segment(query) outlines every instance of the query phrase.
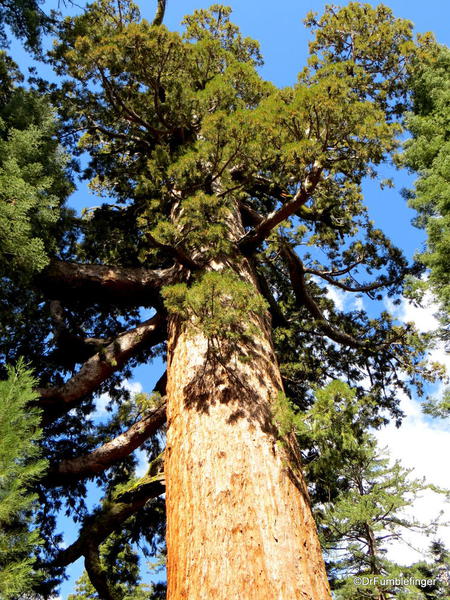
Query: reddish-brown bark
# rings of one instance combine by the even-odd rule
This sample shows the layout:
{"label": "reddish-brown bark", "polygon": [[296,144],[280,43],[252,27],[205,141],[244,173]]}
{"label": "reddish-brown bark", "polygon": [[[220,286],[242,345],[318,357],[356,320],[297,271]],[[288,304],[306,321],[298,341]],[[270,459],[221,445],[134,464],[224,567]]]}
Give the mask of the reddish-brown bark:
{"label": "reddish-brown bark", "polygon": [[169,326],[167,404],[168,435],[165,466],[167,517],[168,600],[327,600],[331,598],[320,547],[304,481],[292,447],[290,453],[278,439],[271,415],[271,405],[281,389],[281,379],[271,343],[268,325],[260,321],[260,334],[250,348],[242,344],[238,351],[250,360],[243,362],[224,345],[222,357],[208,355],[208,343],[200,332],[172,320]]}

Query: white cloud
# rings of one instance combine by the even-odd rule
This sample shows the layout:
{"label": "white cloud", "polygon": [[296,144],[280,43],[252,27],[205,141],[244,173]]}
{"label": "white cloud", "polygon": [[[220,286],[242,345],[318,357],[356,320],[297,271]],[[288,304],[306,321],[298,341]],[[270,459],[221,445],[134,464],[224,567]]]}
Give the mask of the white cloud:
{"label": "white cloud", "polygon": [[[393,423],[375,433],[381,447],[386,447],[393,460],[398,460],[404,468],[413,469],[410,477],[417,478],[425,477],[427,482],[445,489],[450,489],[450,479],[447,461],[450,456],[450,421],[430,418],[422,413],[420,402],[409,398],[404,394],[399,394],[400,407],[406,415],[400,428],[396,428]],[[405,513],[424,523],[432,522],[443,510],[442,523],[434,537],[441,539],[450,547],[450,526],[444,524],[450,521],[450,506],[444,495],[434,493],[426,489]],[[433,332],[439,325],[436,315],[438,307],[429,294],[424,300],[422,307],[415,306],[408,299],[403,299],[399,305],[395,305],[387,296],[384,300],[387,310],[402,323],[413,322],[420,332]],[[390,544],[387,557],[399,563],[408,564],[424,558],[431,540],[422,533],[406,531],[402,535],[403,541],[396,541]],[[450,374],[450,355],[446,352],[443,344],[439,343],[429,354],[429,359],[444,364]],[[446,384],[442,383],[436,395],[441,393]]]}
{"label": "white cloud", "polygon": [[364,301],[361,295],[357,295],[353,292],[349,292],[340,289],[330,284],[326,288],[326,292],[328,296],[334,303],[336,308],[341,311],[348,310],[356,310],[360,311],[365,309]]}
{"label": "white cloud", "polygon": [[437,329],[439,325],[436,315],[438,311],[438,306],[430,294],[426,294],[423,301],[423,306],[415,306],[410,300],[403,298],[400,304],[394,305],[393,301],[387,297],[384,298],[384,302],[387,309],[394,317],[403,322],[413,322],[420,332],[429,332]]}
{"label": "white cloud", "polygon": [[365,309],[363,298],[362,296],[358,296],[353,299],[353,310],[356,310],[360,311]]}
{"label": "white cloud", "polygon": [[[450,488],[450,480],[447,462],[450,452],[450,423],[442,420],[432,420],[422,413],[419,403],[402,395],[400,407],[407,415],[399,429],[393,423],[375,433],[381,447],[386,447],[392,459],[399,461],[404,468],[413,469],[410,477],[419,478],[425,477],[427,482],[445,489]],[[399,563],[408,564],[421,559],[428,549],[431,540],[422,533],[406,531],[402,533],[403,542],[394,542],[389,546],[388,557]],[[443,496],[426,489],[405,513],[424,523],[432,522],[441,512],[445,512],[440,522],[450,521],[450,505]],[[440,538],[450,547],[450,527],[442,525],[438,529],[435,537]]]}
{"label": "white cloud", "polygon": [[338,310],[343,311],[348,298],[347,294],[343,291],[331,285],[327,286],[327,294],[329,298],[333,301],[335,305]]}

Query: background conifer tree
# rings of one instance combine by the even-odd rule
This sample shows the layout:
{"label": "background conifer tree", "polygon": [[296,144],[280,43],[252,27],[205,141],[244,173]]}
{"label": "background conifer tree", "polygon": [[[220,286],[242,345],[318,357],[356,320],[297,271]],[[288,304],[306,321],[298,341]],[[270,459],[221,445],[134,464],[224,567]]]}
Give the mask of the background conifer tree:
{"label": "background conifer tree", "polygon": [[29,591],[31,584],[42,575],[35,571],[35,552],[40,541],[39,531],[37,530],[34,515],[38,496],[31,491],[35,481],[42,476],[46,468],[46,461],[41,458],[38,442],[41,437],[40,420],[40,409],[29,404],[37,398],[33,389],[36,383],[31,372],[20,362],[16,369],[8,368],[8,378],[0,383],[0,567],[0,597],[6,600],[19,597],[23,593]]}

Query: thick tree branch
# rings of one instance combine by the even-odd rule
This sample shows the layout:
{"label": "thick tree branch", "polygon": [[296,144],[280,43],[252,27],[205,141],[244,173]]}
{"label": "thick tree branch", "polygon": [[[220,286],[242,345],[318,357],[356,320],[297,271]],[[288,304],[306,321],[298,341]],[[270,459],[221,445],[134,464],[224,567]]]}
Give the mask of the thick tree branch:
{"label": "thick tree branch", "polygon": [[64,485],[67,481],[76,480],[86,477],[91,477],[100,473],[132,452],[153,434],[157,432],[166,421],[166,404],[162,403],[150,413],[133,425],[125,432],[96,449],[91,453],[63,461],[51,469],[45,481],[46,485],[55,486]]}
{"label": "thick tree branch", "polygon": [[288,266],[289,274],[293,289],[297,302],[301,306],[305,306],[310,313],[316,320],[319,327],[327,337],[341,344],[354,348],[362,348],[366,346],[366,340],[361,341],[331,325],[323,314],[320,308],[308,291],[304,275],[304,268],[301,260],[292,249],[285,243],[281,243],[281,254],[285,257]]}
{"label": "thick tree branch", "polygon": [[111,343],[99,352],[87,360],[75,376],[60,387],[39,390],[40,397],[39,404],[46,409],[46,418],[54,413],[58,415],[67,411],[79,400],[95,391],[101,383],[107,379],[110,375],[121,368],[131,356],[144,347],[150,347],[162,342],[166,336],[166,325],[165,318],[158,314],[135,328],[121,334]]}
{"label": "thick tree branch", "polygon": [[93,540],[87,544],[85,552],[85,568],[91,582],[98,594],[101,600],[121,600],[122,596],[114,588],[109,582],[106,570],[102,564],[100,557],[99,546],[95,540]]}
{"label": "thick tree branch", "polygon": [[164,476],[161,470],[163,457],[159,457],[150,465],[149,472],[128,490],[120,494],[111,501],[105,501],[100,511],[87,519],[80,532],[78,539],[69,547],[61,551],[54,562],[55,566],[67,566],[92,550],[92,541],[94,540],[97,547],[101,545],[113,531],[117,529],[130,517],[146,504],[150,499],[158,497],[165,492]]}
{"label": "thick tree branch", "polygon": [[260,224],[263,219],[263,217],[255,210],[242,201],[239,201],[239,208],[241,215],[243,223],[246,227],[249,225],[254,227]]}
{"label": "thick tree branch", "polygon": [[157,9],[152,25],[157,26],[161,25],[163,21],[165,13],[166,5],[166,0],[158,0],[157,3]]}
{"label": "thick tree branch", "polygon": [[38,284],[48,297],[69,301],[74,299],[85,300],[90,305],[95,302],[106,302],[126,306],[157,306],[161,304],[160,291],[163,286],[176,282],[180,269],[179,264],[166,269],[152,270],[141,268],[126,268],[114,266],[91,264],[80,264],[54,260],[38,278]]}
{"label": "thick tree branch", "polygon": [[252,253],[258,244],[269,236],[272,230],[285,220],[297,212],[308,200],[319,182],[322,172],[322,168],[317,166],[301,186],[296,194],[278,210],[274,211],[262,220],[238,242],[240,249],[245,253]]}
{"label": "thick tree branch", "polygon": [[60,361],[62,365],[67,366],[77,363],[82,363],[113,341],[109,338],[92,338],[79,335],[70,330],[66,322],[65,313],[63,306],[59,300],[51,300],[49,304],[49,309],[54,325],[54,340],[57,347],[52,352],[52,358]]}

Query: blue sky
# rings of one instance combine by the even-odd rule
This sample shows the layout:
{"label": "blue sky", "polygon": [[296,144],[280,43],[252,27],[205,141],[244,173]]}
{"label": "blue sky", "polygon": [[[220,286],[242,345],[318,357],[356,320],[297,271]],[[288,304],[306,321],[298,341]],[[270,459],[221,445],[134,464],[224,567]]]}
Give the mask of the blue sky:
{"label": "blue sky", "polygon": [[[282,0],[275,4],[272,0],[236,0],[224,3],[233,6],[233,19],[241,28],[244,34],[259,40],[265,63],[261,70],[262,76],[280,86],[295,84],[298,71],[304,66],[307,54],[308,32],[301,22],[311,9],[321,13],[326,2],[322,0]],[[406,205],[400,194],[400,189],[411,184],[411,177],[406,174],[387,168],[386,176],[394,177],[395,189],[381,191],[376,182],[368,182],[364,188],[371,215],[375,222],[411,257],[424,241],[424,233],[412,227],[410,221],[414,214]],[[422,435],[423,441],[422,448],[427,447],[434,455],[449,452],[449,440],[448,429],[445,424],[433,423],[423,417],[416,403],[402,399],[403,405],[408,412],[408,417],[401,431],[387,429],[380,437],[380,441],[389,447],[393,455],[399,458],[409,466],[416,466],[418,475],[425,474],[426,464],[430,462],[426,452],[419,454],[413,450],[418,447],[417,436]],[[391,0],[385,2],[393,11],[396,16],[409,19],[414,23],[417,32],[433,31],[441,43],[450,44],[450,3],[446,0]],[[195,9],[208,7],[212,2],[203,0],[168,0],[165,23],[169,28],[178,29],[182,17]],[[391,308],[400,320],[414,319],[422,328],[433,327],[433,305],[420,310],[411,306],[406,300],[398,308]],[[140,383],[145,391],[150,391],[154,381],[158,378],[161,369],[160,365],[139,367],[134,374],[134,381]],[[69,202],[78,209],[98,204],[98,199],[90,196],[84,184]],[[71,579],[62,586],[60,598],[65,599],[73,589],[74,579],[81,573],[82,566],[80,562],[69,569]],[[12,47],[13,56],[23,67],[30,63],[18,44]],[[450,487],[450,482],[442,476],[442,469],[435,465],[432,481]],[[146,18],[152,18],[155,2],[138,2]],[[429,498],[425,502],[425,508],[417,508],[420,514],[427,518],[435,501]],[[64,521],[68,543],[76,536],[76,530]],[[350,301],[342,293],[334,298],[344,306]],[[52,78],[47,67],[40,65],[39,70],[41,75]],[[63,11],[77,12],[77,8],[67,4]],[[448,363],[448,358],[441,350],[438,357]],[[395,550],[408,558],[408,552],[404,548]],[[55,3],[46,3],[45,7],[57,7]],[[450,533],[444,533],[445,537],[450,541]]]}

